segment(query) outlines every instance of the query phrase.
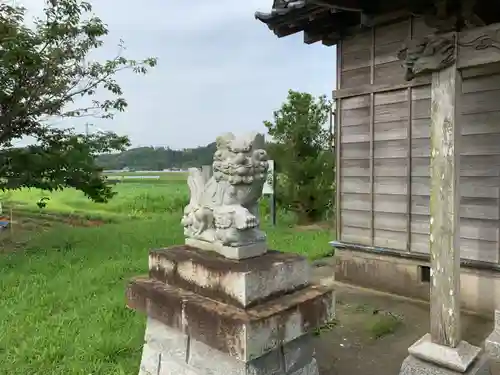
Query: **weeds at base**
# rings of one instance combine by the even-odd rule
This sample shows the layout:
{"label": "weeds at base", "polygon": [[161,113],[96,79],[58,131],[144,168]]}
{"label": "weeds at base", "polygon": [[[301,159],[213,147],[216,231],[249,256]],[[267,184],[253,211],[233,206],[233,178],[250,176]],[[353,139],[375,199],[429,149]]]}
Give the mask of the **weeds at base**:
{"label": "weeds at base", "polygon": [[365,329],[369,334],[372,339],[376,340],[394,333],[403,326],[403,318],[388,311],[385,311],[368,304],[355,304],[351,305],[339,300],[336,301],[337,306],[341,306],[350,313],[355,314],[361,314],[366,316],[365,323]]}
{"label": "weeds at base", "polygon": [[320,336],[322,333],[331,331],[332,330],[339,324],[338,320],[334,319],[333,319],[320,327],[316,328],[313,333],[314,336]]}
{"label": "weeds at base", "polygon": [[372,339],[379,339],[383,337],[388,335],[393,334],[403,325],[403,321],[398,317],[389,313],[385,313],[383,314],[379,314],[368,320],[367,325],[367,330],[370,334]]}

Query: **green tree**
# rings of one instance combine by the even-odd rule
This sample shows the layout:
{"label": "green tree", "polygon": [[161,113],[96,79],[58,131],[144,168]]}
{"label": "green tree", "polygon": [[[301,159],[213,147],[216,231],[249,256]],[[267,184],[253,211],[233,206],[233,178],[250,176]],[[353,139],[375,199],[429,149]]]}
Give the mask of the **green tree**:
{"label": "green tree", "polygon": [[[94,156],[99,153],[125,149],[128,144],[128,139],[111,132],[102,133],[86,136],[78,134],[72,129],[58,129],[51,126],[54,119],[73,118],[88,116],[112,119],[114,113],[125,110],[127,104],[120,86],[113,77],[117,72],[129,69],[138,74],[145,74],[147,69],[156,65],[156,59],[150,58],[140,61],[130,60],[122,56],[123,47],[121,43],[118,55],[109,60],[101,62],[89,58],[89,54],[103,45],[103,39],[108,33],[108,29],[101,19],[93,15],[91,4],[77,0],[52,0],[44,7],[43,16],[28,20],[25,9],[13,1],[1,2],[0,8],[0,189],[14,189],[24,187],[31,187],[49,190],[71,187],[81,190],[92,200],[104,202],[114,195],[94,161]],[[35,140],[30,147],[14,148],[13,141],[32,136]],[[106,98],[98,101],[98,97]]]}
{"label": "green tree", "polygon": [[273,139],[273,143],[268,146],[268,151],[272,159],[276,161],[277,175],[277,201],[297,214],[300,223],[311,223],[325,218],[325,214],[331,209],[334,193],[334,157],[331,151],[331,137],[327,125],[331,111],[331,106],[324,95],[316,99],[311,94],[290,90],[286,100],[279,110],[275,111],[273,115],[273,121],[264,121],[269,134]]}

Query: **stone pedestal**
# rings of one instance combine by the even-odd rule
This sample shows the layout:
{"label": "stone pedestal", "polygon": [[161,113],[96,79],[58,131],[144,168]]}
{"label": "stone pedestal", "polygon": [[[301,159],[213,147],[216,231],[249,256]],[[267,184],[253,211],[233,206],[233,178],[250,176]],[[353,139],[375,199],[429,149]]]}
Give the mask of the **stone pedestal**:
{"label": "stone pedestal", "polygon": [[185,243],[190,246],[204,250],[210,251],[214,251],[225,257],[230,259],[234,259],[238,260],[250,258],[262,255],[267,252],[267,245],[265,241],[261,241],[253,243],[248,245],[242,246],[225,246],[219,243],[211,243],[195,239],[190,238],[186,238]]}
{"label": "stone pedestal", "polygon": [[310,284],[310,267],[307,260],[297,255],[270,251],[259,257],[242,260],[228,259],[214,252],[210,252],[187,246],[179,246],[167,249],[151,251],[149,261],[149,277],[135,278],[127,288],[128,307],[147,313],[148,317],[140,374],[169,375],[241,374],[264,375],[318,375],[318,370],[311,341],[311,331],[334,318],[334,295],[331,287]]}
{"label": "stone pedestal", "polygon": [[495,310],[495,318],[494,329],[492,333],[488,337],[485,342],[485,350],[492,361],[497,362],[495,363],[500,364],[500,310]]}
{"label": "stone pedestal", "polygon": [[490,369],[488,359],[485,353],[480,349],[462,340],[456,348],[437,344],[432,342],[430,334],[427,334],[419,340],[413,345],[408,350],[410,354],[403,363],[400,371],[400,375],[456,375],[460,374],[475,375],[490,375]]}

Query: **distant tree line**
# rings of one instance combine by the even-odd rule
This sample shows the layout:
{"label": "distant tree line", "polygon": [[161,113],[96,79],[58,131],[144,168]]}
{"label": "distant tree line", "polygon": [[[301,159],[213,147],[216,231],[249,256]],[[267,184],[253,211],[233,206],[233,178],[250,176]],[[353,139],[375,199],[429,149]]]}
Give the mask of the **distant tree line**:
{"label": "distant tree line", "polygon": [[[204,165],[211,165],[213,161],[213,156],[216,150],[216,143],[214,142],[205,146],[201,146],[196,148],[188,148],[180,150],[175,150],[168,147],[144,147],[132,148],[119,153],[109,153],[98,155],[96,159],[96,164],[105,170],[121,170],[124,168],[128,168],[132,170],[150,170],[155,171],[167,169],[184,169],[192,167],[200,167]],[[270,143],[265,146],[268,150],[273,146]]]}
{"label": "distant tree line", "polygon": [[204,146],[180,150],[176,150],[166,147],[144,147],[132,148],[119,153],[114,153],[102,154],[97,157],[96,162],[99,166],[106,170],[120,170],[124,168],[128,168],[132,170],[153,170],[176,169],[182,169],[212,164],[213,155],[216,149],[216,144],[214,142]]}

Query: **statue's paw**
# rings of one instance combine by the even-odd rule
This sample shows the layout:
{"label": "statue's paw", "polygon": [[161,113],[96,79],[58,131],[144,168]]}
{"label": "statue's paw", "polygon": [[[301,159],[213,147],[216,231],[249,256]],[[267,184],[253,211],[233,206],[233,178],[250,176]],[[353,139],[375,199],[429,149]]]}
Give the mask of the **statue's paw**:
{"label": "statue's paw", "polygon": [[246,221],[247,227],[252,228],[257,226],[258,224],[258,218],[253,215],[249,215],[251,216],[248,216]]}
{"label": "statue's paw", "polygon": [[257,217],[251,214],[246,214],[246,215],[240,218],[244,220],[236,220],[237,225],[237,229],[242,230],[248,229],[251,228],[258,226],[259,222]]}

